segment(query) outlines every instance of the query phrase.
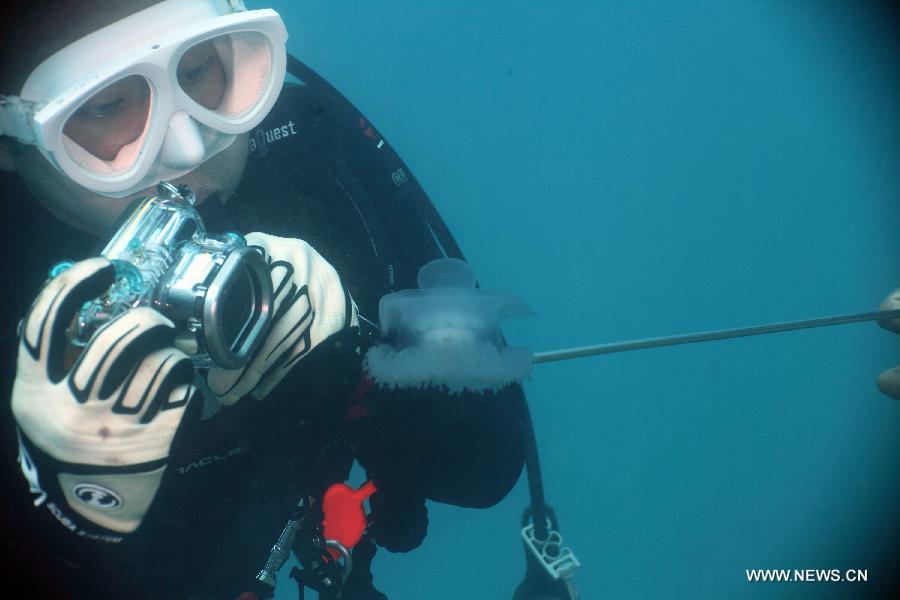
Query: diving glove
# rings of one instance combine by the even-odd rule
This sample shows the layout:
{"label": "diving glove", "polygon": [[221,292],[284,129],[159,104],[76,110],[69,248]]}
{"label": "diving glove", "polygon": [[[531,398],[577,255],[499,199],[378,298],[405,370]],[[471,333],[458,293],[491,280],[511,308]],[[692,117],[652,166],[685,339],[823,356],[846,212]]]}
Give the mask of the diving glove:
{"label": "diving glove", "polygon": [[[877,383],[880,390],[885,394],[896,399],[900,399],[900,365],[882,372],[879,377]],[[897,288],[883,301],[880,307],[881,310],[895,310],[900,309],[900,288]],[[892,319],[878,322],[885,329],[900,334],[900,319]]]}
{"label": "diving glove", "polygon": [[261,233],[251,233],[246,236],[248,245],[259,248],[263,253],[271,273],[274,293],[273,317],[264,342],[249,363],[241,369],[231,370],[212,368],[208,373],[207,382],[212,392],[218,396],[223,404],[232,404],[248,394],[262,400],[305,355],[331,335],[345,328],[358,326],[357,307],[343,287],[336,271],[320,254],[303,240],[283,238]]}
{"label": "diving glove", "polygon": [[428,522],[428,514],[425,499],[393,494],[379,490],[369,500],[371,509],[369,530],[377,544],[394,553],[408,552],[420,546],[427,534]]}
{"label": "diving glove", "polygon": [[173,439],[189,401],[195,393],[194,372],[190,359],[172,346],[175,331],[170,320],[150,308],[137,308],[123,313],[99,329],[79,354],[74,353],[66,330],[83,303],[102,294],[112,284],[115,270],[107,259],[97,258],[79,262],[49,281],[41,291],[21,326],[15,379],[12,396],[12,410],[19,429],[19,463],[35,497],[34,506],[46,506],[58,521],[77,535],[104,537],[110,532],[129,533],[137,528],[152,502],[161,481]]}

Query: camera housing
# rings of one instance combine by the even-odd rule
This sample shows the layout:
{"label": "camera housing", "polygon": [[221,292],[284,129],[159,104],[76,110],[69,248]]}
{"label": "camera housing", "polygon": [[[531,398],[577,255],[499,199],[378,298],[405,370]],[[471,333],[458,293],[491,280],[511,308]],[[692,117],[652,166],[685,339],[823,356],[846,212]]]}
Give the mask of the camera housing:
{"label": "camera housing", "polygon": [[77,345],[85,345],[96,330],[126,310],[139,306],[150,306],[171,319],[176,328],[176,346],[186,352],[198,367],[216,366],[227,369],[241,368],[250,360],[264,339],[272,314],[273,291],[270,273],[262,253],[256,248],[248,247],[244,238],[233,231],[218,236],[208,234],[194,206],[194,196],[188,186],[160,182],[156,195],[143,199],[114,235],[101,253],[113,263],[116,269],[115,282],[104,295],[85,304],[74,321],[71,339]]}

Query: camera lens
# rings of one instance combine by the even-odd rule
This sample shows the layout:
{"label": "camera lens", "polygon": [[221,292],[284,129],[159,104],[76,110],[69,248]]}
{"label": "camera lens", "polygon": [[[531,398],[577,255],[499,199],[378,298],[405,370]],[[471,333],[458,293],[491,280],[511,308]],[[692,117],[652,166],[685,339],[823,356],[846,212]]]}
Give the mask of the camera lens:
{"label": "camera lens", "polygon": [[230,253],[209,287],[203,305],[203,333],[206,348],[212,361],[222,367],[232,369],[239,368],[247,363],[262,342],[271,317],[273,292],[269,270],[261,254],[253,248],[242,247],[235,249]]}
{"label": "camera lens", "polygon": [[249,329],[251,317],[257,312],[259,299],[251,278],[246,269],[242,269],[223,290],[218,300],[222,330],[223,342],[232,351],[237,350],[243,338],[243,334]]}

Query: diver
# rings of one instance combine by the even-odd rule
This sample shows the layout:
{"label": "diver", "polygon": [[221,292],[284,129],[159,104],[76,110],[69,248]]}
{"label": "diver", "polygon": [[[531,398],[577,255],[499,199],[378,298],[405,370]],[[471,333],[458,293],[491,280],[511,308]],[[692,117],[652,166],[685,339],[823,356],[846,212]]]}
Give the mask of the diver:
{"label": "diver", "polygon": [[[341,595],[345,600],[386,598],[375,588],[369,566],[377,545],[394,553],[416,549],[427,533],[426,500],[471,507],[492,507],[510,491],[523,469],[525,451],[524,396],[518,384],[483,393],[374,386],[360,359],[379,337],[372,320],[381,296],[415,285],[416,274],[429,260],[462,254],[413,176],[378,132],[349,104],[300,67],[301,83],[285,83],[287,31],[273,10],[247,10],[238,0],[41,1],[6,4],[0,80],[0,166],[2,170],[2,296],[4,487],[3,558],[35,597],[236,598],[250,589],[275,538],[299,501],[317,505],[334,482],[344,482],[355,459],[365,470],[374,488],[365,536],[357,544]],[[146,305],[109,316],[79,348],[69,333],[80,306],[107,290],[121,274],[99,251],[140,199],[163,191],[188,195],[208,232],[234,232],[256,251],[271,280],[271,309],[253,353],[240,363],[193,368],[190,343],[171,319]],[[48,280],[48,270],[64,258],[72,262]]]}

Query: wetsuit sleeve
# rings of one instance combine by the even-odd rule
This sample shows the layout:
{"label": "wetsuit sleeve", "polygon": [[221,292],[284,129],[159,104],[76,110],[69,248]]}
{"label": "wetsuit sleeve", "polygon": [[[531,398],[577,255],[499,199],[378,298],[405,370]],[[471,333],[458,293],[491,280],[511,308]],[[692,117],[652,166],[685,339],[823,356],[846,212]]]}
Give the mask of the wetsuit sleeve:
{"label": "wetsuit sleeve", "polygon": [[448,394],[433,389],[403,390],[371,389],[364,399],[369,416],[358,420],[355,427],[357,458],[382,490],[467,507],[489,507],[502,500],[516,482],[524,464],[523,408],[525,396],[517,383],[497,392]]}

